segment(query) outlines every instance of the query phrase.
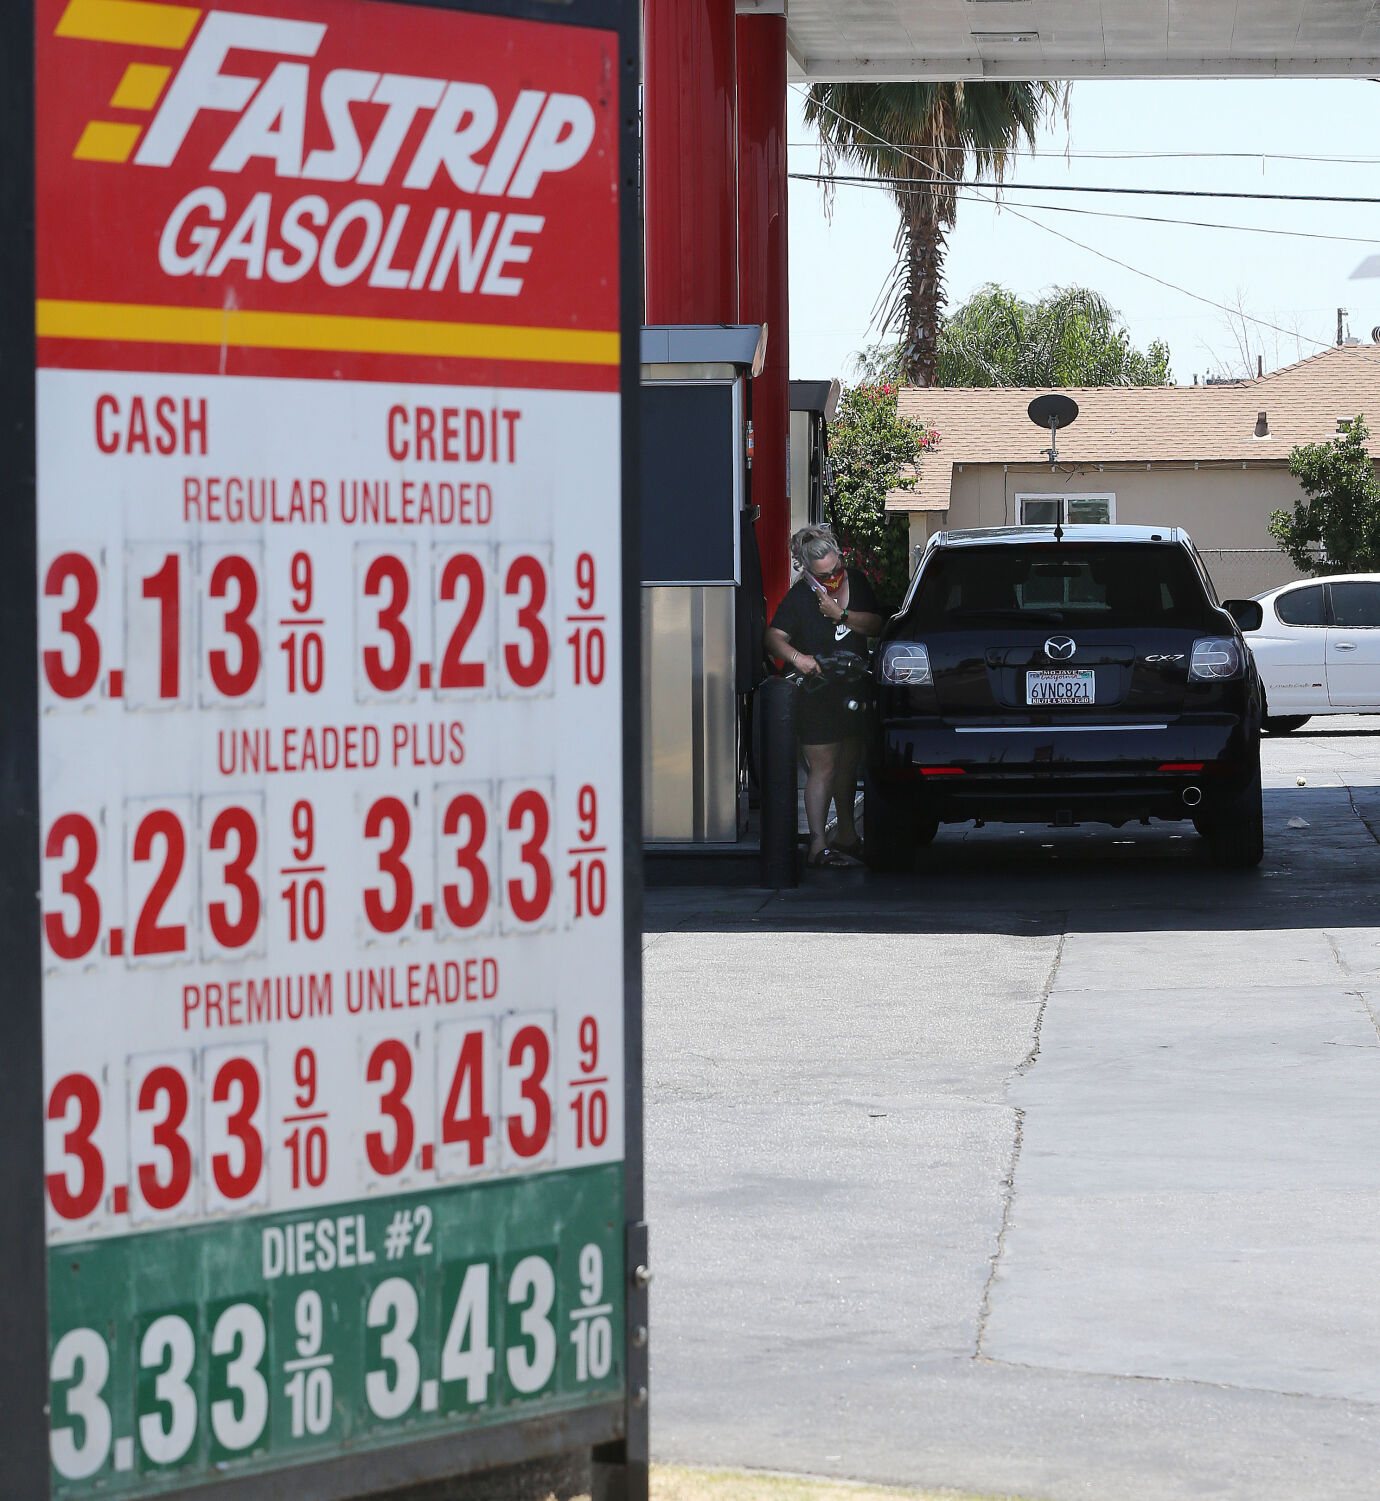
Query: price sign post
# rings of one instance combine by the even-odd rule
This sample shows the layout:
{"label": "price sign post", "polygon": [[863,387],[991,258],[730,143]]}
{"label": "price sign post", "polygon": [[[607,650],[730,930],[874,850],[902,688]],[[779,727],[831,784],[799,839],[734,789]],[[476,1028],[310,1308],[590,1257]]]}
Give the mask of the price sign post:
{"label": "price sign post", "polygon": [[[32,384],[6,457],[36,488],[10,509],[30,524],[5,566],[31,616],[4,671],[20,698],[4,733],[15,788],[5,955],[23,1019],[41,1015],[42,1050],[14,1060],[34,1154],[17,1175],[15,1267],[40,1235],[46,1263],[46,1353],[34,1369],[16,1317],[13,1391],[49,1392],[42,1475],[21,1480],[23,1496],[355,1496],[391,1483],[582,1445],[618,1444],[645,1463],[645,1317],[628,1253],[640,1261],[640,1040],[636,945],[636,801],[626,517],[636,352],[635,25],[613,0],[430,7],[371,0],[220,0],[208,7],[132,0],[35,0],[30,16],[33,96],[33,279],[10,257],[35,335]],[[38,1405],[0,1415],[6,1453],[29,1452]]]}

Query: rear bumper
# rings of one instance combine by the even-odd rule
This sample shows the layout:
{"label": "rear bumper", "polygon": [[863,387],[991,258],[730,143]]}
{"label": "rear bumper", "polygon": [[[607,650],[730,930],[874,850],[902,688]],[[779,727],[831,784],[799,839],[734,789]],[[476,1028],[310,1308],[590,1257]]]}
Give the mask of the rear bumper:
{"label": "rear bumper", "polygon": [[1182,819],[1209,814],[1214,805],[1235,795],[1253,768],[1256,732],[1232,714],[1172,720],[1116,721],[1110,719],[1070,726],[1017,726],[975,723],[955,724],[933,719],[888,724],[882,729],[869,757],[869,770],[878,789],[889,800],[949,823],[979,818],[996,822],[1095,821],[1118,823],[1145,817]]}

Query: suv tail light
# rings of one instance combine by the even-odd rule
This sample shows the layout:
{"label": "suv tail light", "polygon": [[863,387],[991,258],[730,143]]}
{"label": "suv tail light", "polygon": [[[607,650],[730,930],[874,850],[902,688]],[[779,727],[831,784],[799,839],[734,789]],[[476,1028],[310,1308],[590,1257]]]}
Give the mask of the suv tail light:
{"label": "suv tail light", "polygon": [[1232,637],[1199,638],[1193,645],[1188,675],[1190,681],[1218,681],[1238,678],[1243,675],[1245,666],[1244,654],[1238,641]]}
{"label": "suv tail light", "polygon": [[912,642],[890,642],[883,649],[881,663],[881,678],[885,683],[914,687],[931,685],[933,680],[927,649],[923,644]]}

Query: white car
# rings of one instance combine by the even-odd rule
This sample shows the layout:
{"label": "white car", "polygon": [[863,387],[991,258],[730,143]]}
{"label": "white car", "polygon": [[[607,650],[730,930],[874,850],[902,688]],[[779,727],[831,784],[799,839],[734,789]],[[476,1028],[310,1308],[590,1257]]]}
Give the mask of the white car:
{"label": "white car", "polygon": [[1256,662],[1265,696],[1264,730],[1274,734],[1291,732],[1314,715],[1380,713],[1380,574],[1356,574],[1293,583],[1255,596],[1263,614],[1259,628],[1242,628]]}

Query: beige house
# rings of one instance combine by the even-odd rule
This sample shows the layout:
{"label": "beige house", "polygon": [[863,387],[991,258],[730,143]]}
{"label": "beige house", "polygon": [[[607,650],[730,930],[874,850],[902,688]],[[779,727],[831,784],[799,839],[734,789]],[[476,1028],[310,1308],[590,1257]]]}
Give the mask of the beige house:
{"label": "beige house", "polygon": [[924,457],[916,487],[887,492],[887,511],[908,514],[913,554],[937,530],[1061,521],[1183,526],[1198,544],[1222,598],[1250,595],[1291,580],[1297,573],[1267,533],[1269,514],[1292,505],[1301,492],[1288,470],[1288,455],[1296,444],[1331,439],[1360,412],[1380,439],[1380,345],[1342,345],[1258,379],[1210,386],[1076,388],[1068,391],[1080,408],[1076,422],[1058,434],[1058,463],[1040,456],[1050,437],[1027,417],[1028,404],[1040,391],[1025,389],[904,389],[899,410],[938,431],[939,446]]}

